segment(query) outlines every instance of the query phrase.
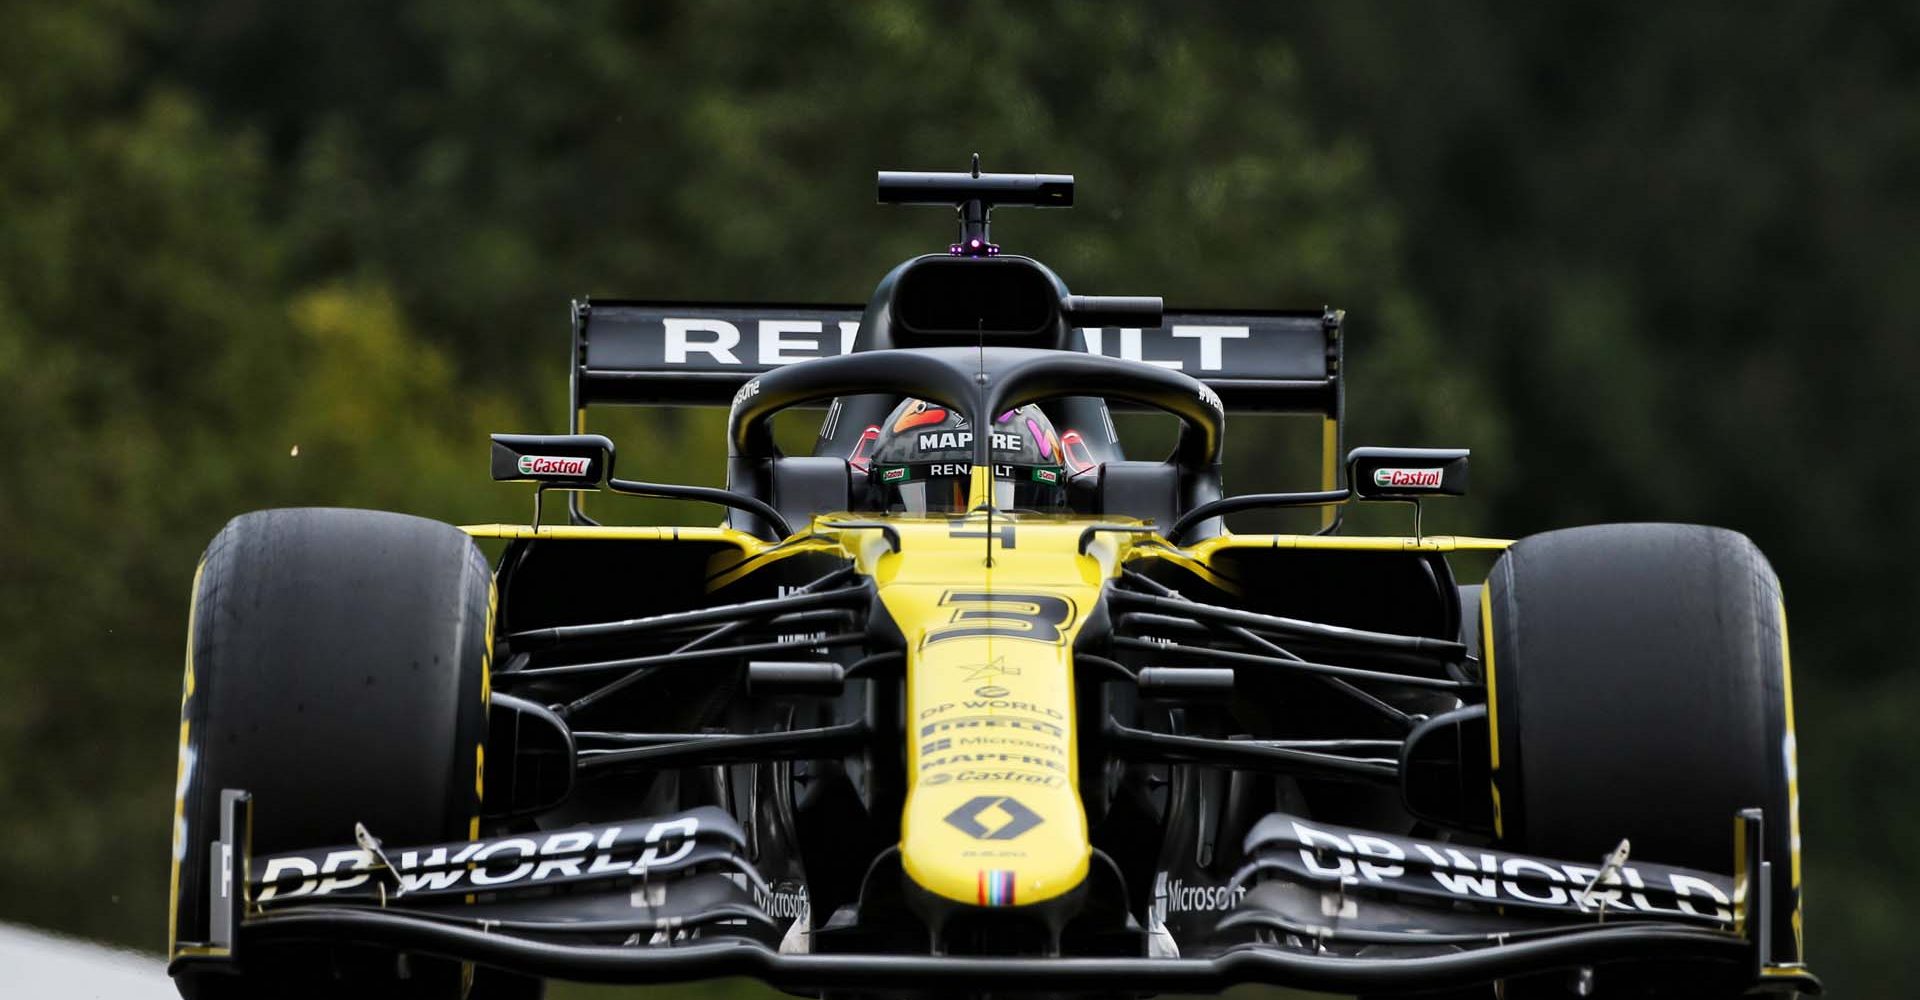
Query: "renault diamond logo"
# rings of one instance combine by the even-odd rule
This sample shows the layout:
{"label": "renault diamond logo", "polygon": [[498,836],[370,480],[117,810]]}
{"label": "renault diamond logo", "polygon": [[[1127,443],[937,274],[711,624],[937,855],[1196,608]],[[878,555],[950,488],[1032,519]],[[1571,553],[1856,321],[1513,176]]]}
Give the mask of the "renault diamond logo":
{"label": "renault diamond logo", "polygon": [[1041,817],[1011,797],[988,795],[975,797],[945,816],[945,822],[973,838],[984,840],[1012,840],[1044,822]]}

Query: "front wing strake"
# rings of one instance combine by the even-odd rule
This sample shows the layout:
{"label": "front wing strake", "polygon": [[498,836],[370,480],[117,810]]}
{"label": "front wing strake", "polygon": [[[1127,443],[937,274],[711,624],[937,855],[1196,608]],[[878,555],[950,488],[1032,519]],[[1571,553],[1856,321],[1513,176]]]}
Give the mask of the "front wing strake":
{"label": "front wing strake", "polygon": [[[912,989],[934,979],[958,991],[997,991],[1014,982],[1029,991],[1118,991],[1130,993],[1216,993],[1243,982],[1343,993],[1443,989],[1533,974],[1622,962],[1714,965],[1769,992],[1819,992],[1819,981],[1802,968],[1766,964],[1769,898],[1758,810],[1747,810],[1738,819],[1743,856],[1733,886],[1734,930],[1652,921],[1629,921],[1565,927],[1555,934],[1501,939],[1450,953],[1387,958],[1333,955],[1264,941],[1234,945],[1207,957],[1027,957],[872,954],[788,954],[751,934],[716,938],[630,937],[625,945],[557,940],[577,918],[550,923],[488,919],[422,899],[428,910],[415,911],[376,887],[371,901],[362,892],[344,893],[338,901],[289,899],[285,906],[261,905],[254,897],[268,886],[289,884],[247,877],[266,868],[249,857],[250,798],[244,791],[224,790],[221,838],[211,844],[209,941],[180,948],[169,971],[196,965],[233,968],[243,946],[302,944],[368,944],[497,967],[533,976],[604,983],[656,984],[745,975],[781,989]],[[755,906],[713,898],[702,916],[675,922],[686,928],[721,924],[734,931],[765,923]],[[659,848],[646,834],[669,820],[632,823],[607,841]],[[676,862],[717,857],[698,841],[692,850],[665,840]],[[636,854],[621,877],[647,870]],[[349,889],[378,885],[375,871]],[[414,849],[415,857],[432,857],[433,848]],[[349,880],[363,872],[342,866]]]}

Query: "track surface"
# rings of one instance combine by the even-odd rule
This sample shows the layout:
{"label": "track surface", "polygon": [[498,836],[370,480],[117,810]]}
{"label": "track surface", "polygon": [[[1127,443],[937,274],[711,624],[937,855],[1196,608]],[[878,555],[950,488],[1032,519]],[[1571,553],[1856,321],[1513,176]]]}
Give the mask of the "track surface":
{"label": "track surface", "polygon": [[4,978],[0,993],[12,1000],[178,1000],[159,958],[15,926],[0,925],[0,969]]}

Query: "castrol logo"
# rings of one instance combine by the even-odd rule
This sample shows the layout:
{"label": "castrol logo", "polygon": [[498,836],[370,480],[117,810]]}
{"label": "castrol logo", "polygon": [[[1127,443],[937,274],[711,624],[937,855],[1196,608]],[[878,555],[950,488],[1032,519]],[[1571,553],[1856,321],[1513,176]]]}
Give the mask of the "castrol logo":
{"label": "castrol logo", "polygon": [[1437,489],[1441,487],[1443,470],[1438,468],[1424,469],[1381,468],[1374,471],[1372,480],[1375,486],[1408,489]]}
{"label": "castrol logo", "polygon": [[518,458],[518,472],[522,475],[568,477],[585,476],[590,459],[585,458],[524,455]]}

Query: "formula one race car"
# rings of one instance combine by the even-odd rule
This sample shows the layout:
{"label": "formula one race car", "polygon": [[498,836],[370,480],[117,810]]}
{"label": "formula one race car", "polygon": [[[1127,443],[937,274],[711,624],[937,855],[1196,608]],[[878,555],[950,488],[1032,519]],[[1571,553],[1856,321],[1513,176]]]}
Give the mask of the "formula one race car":
{"label": "formula one race car", "polygon": [[[895,267],[863,308],[579,301],[572,314],[570,434],[494,436],[492,478],[535,485],[531,524],[455,527],[398,514],[340,509],[269,510],[237,517],[213,540],[195,576],[179,747],[169,968],[185,997],[535,997],[546,978],[649,984],[743,975],[800,995],[1148,995],[1263,983],[1365,995],[1705,997],[1819,991],[1802,958],[1797,792],[1787,633],[1778,580],[1746,537],[1713,527],[1616,523],[1521,539],[1341,534],[1342,505],[1463,494],[1469,453],[1455,449],[1344,448],[1341,312],[1166,312],[1158,298],[1075,296],[1052,270],[990,242],[992,207],[1070,205],[1072,177],[968,174],[880,173],[880,201],[958,207],[959,241]],[[729,405],[725,489],[621,479],[612,441],[585,430],[589,409],[610,404]],[[1229,496],[1222,485],[1222,442],[1229,411],[1307,415],[1323,433],[1322,481],[1306,492]],[[611,526],[587,516],[590,490],[707,502],[726,509],[724,526]],[[1171,413],[1178,441],[1164,460],[1124,453],[1109,407]],[[1276,506],[1319,508],[1314,534],[1234,534],[1224,517]],[[825,406],[812,454],[784,454],[771,430],[776,413]],[[1449,557],[1477,549],[1493,564],[1483,584],[1458,582]],[[542,524],[545,494],[566,496],[566,524]],[[491,567],[475,539],[504,540]]]}

